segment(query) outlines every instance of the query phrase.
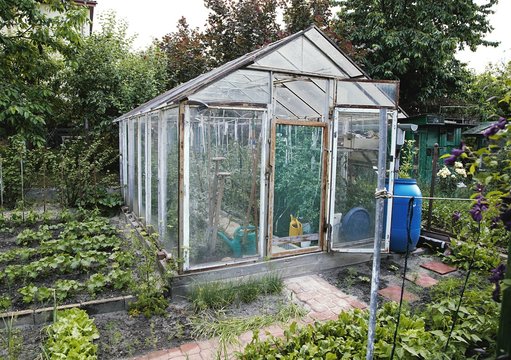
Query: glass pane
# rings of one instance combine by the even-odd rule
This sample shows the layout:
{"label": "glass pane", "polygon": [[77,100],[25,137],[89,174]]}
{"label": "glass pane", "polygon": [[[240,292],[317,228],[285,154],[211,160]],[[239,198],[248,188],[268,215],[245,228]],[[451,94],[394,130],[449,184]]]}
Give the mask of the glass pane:
{"label": "glass pane", "polygon": [[178,118],[179,108],[175,108],[164,111],[164,121],[167,121],[166,144],[167,168],[167,176],[166,217],[166,221],[164,241],[164,248],[174,256],[178,256],[178,216],[179,194],[178,187],[179,183],[179,151]]}
{"label": "glass pane", "polygon": [[134,176],[133,197],[133,212],[138,216],[140,216],[139,207],[139,178],[138,174],[139,166],[139,145],[138,147],[139,142],[138,119],[133,120],[133,134],[134,132],[133,141],[134,150],[133,152]]}
{"label": "glass pane", "polygon": [[333,247],[366,248],[372,246],[374,238],[375,201],[374,192],[377,186],[378,175],[376,171],[378,159],[379,135],[379,112],[340,112],[338,133],[336,171],[334,218],[332,233]]}
{"label": "glass pane", "polygon": [[379,82],[358,82],[338,81],[337,94],[337,105],[350,105],[383,107],[396,108],[397,106],[397,83],[393,82],[377,83]]}
{"label": "glass pane", "polygon": [[[346,74],[334,63],[330,57],[326,55],[314,44],[304,37],[300,37],[295,39],[253,63],[257,66],[266,67],[270,69],[280,69],[294,71],[305,72],[338,77],[346,77]],[[333,47],[329,43],[328,47]]]}
{"label": "glass pane", "polygon": [[326,93],[327,81],[322,79],[312,78],[295,77],[281,74],[276,74],[274,77],[275,116],[283,119],[299,119],[318,120],[323,119],[329,114],[324,114],[326,106]]}
{"label": "glass pane", "polygon": [[337,49],[315,29],[312,29],[304,34],[307,38],[329,56],[329,57],[335,64],[339,64],[340,68],[351,77],[363,75],[361,71],[343,54]]}
{"label": "glass pane", "polygon": [[260,180],[262,112],[242,110],[224,110],[218,109],[202,111],[191,109],[190,141],[190,199],[189,242],[190,266],[195,266],[208,263],[236,261],[251,256],[257,255],[257,243],[259,230],[259,184]]}
{"label": "glass pane", "polygon": [[275,153],[273,223],[272,254],[290,250],[318,246],[320,225],[323,152],[323,127],[317,127],[276,124]]}
{"label": "glass pane", "polygon": [[150,167],[151,175],[151,218],[151,224],[154,231],[158,231],[158,202],[159,198],[158,185],[158,122],[158,115],[152,115],[150,122],[151,142],[149,145],[151,153],[151,163]]}
{"label": "glass pane", "polygon": [[244,70],[239,70],[216,82],[202,90],[190,96],[190,100],[198,100],[206,102],[228,101],[233,102],[241,102],[261,104],[266,104],[270,102],[270,94],[269,73],[264,71]]}
{"label": "glass pane", "polygon": [[146,151],[146,125],[145,118],[141,116],[140,120],[140,155],[139,153],[140,159],[140,175],[141,173],[140,179],[141,183],[140,184],[141,191],[140,198],[139,216],[145,224],[146,195],[146,155],[145,157]]}

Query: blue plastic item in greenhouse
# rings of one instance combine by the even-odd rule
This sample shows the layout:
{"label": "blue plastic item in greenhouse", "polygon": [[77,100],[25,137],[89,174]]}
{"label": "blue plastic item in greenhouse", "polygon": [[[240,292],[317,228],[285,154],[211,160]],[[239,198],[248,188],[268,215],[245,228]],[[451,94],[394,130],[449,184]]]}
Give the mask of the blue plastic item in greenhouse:
{"label": "blue plastic item in greenhouse", "polygon": [[[415,179],[406,179],[401,178],[395,179],[394,186],[393,195],[404,196],[407,198],[402,198],[398,197],[393,199],[393,203],[392,218],[390,236],[390,250],[393,252],[402,253],[406,252],[408,237],[407,227],[409,222],[408,215],[408,211],[409,201],[412,196],[415,197],[413,203],[413,214],[410,229],[410,233],[411,243],[409,247],[409,252],[415,249],[420,236],[422,209],[422,195]],[[385,186],[388,190],[388,179]],[[385,204],[385,214],[387,205]]]}
{"label": "blue plastic item in greenhouse", "polygon": [[341,224],[341,236],[344,241],[355,241],[365,239],[370,236],[371,226],[371,221],[370,216],[367,210],[361,207],[357,207],[349,210],[347,214],[342,217]]}

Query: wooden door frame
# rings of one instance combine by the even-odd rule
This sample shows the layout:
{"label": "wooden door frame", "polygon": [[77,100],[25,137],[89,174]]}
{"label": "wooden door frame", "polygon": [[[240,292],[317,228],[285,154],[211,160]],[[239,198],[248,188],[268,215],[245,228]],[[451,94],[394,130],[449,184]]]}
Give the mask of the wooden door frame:
{"label": "wooden door frame", "polygon": [[[330,151],[329,144],[328,129],[329,127],[327,122],[300,120],[296,120],[278,119],[274,118],[271,125],[270,143],[269,166],[270,172],[268,198],[268,209],[267,220],[268,228],[266,249],[268,257],[276,258],[323,251],[325,248],[325,226],[327,202],[328,198],[327,190],[329,155]],[[323,128],[322,145],[322,169],[320,211],[319,227],[318,231],[319,235],[318,246],[300,249],[283,251],[277,254],[272,254],[273,232],[273,213],[275,169],[276,133],[277,125],[303,126]]]}

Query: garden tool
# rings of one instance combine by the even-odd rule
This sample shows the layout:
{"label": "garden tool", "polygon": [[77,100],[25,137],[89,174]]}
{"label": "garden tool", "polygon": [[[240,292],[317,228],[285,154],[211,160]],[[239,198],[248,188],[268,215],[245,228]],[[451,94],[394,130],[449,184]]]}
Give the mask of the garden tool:
{"label": "garden tool", "polygon": [[239,258],[243,255],[257,255],[256,240],[256,227],[252,225],[248,226],[240,226],[234,231],[234,235],[232,239],[227,236],[224,232],[220,231],[219,230],[217,234],[219,238],[223,240],[226,245],[232,250],[234,258]]}
{"label": "garden tool", "polygon": [[303,235],[303,231],[302,224],[298,219],[291,214],[290,217],[291,217],[289,229],[289,236],[298,236]]}

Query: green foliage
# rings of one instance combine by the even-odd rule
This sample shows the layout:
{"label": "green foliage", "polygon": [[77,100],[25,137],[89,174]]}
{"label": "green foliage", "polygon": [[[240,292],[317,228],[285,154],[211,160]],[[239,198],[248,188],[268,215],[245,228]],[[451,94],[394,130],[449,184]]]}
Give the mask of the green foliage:
{"label": "green foliage", "polygon": [[[424,310],[412,311],[406,308],[402,311],[395,355],[397,359],[465,359],[467,349],[479,346],[488,346],[494,343],[497,318],[495,313],[496,305],[491,301],[489,288],[484,291],[476,290],[468,292],[449,348],[444,352],[444,347],[456,307],[456,300],[443,298],[433,302]],[[258,332],[254,332],[253,340],[238,357],[242,359],[266,359],[270,358],[291,359],[365,359],[367,340],[368,311],[353,310],[349,312],[342,312],[337,320],[318,323],[300,328],[294,322],[284,333],[284,338],[271,337],[267,340],[260,340]],[[374,348],[375,359],[384,359],[390,357],[398,307],[396,303],[385,303],[378,313],[376,331],[376,342]]]}
{"label": "green foliage", "polygon": [[0,312],[2,312],[6,310],[11,307],[12,302],[9,296],[5,295],[1,295],[3,296],[0,296]]}
{"label": "green foliage", "polygon": [[427,105],[438,104],[439,99],[460,90],[462,85],[466,82],[468,75],[462,64],[455,58],[456,50],[468,47],[473,50],[479,45],[496,45],[483,39],[492,29],[488,15],[493,13],[491,8],[497,0],[489,0],[479,5],[473,0],[461,1],[452,0],[437,2],[423,1],[411,2],[404,0],[341,0],[337,2],[341,8],[336,28],[340,36],[350,40],[355,48],[363,55],[362,60],[366,71],[375,79],[397,79],[401,80],[400,95],[400,104],[409,114],[427,111]]}
{"label": "green foliage", "polygon": [[174,272],[177,268],[177,263],[172,263],[168,264],[169,267],[162,277],[158,272],[155,254],[157,249],[155,245],[155,239],[150,237],[147,240],[138,238],[136,234],[132,234],[133,244],[139,253],[139,260],[137,264],[137,273],[136,284],[133,289],[137,298],[135,302],[131,303],[129,307],[129,314],[133,316],[137,316],[141,314],[148,318],[154,315],[165,315],[168,305],[168,301],[165,296],[173,276]]}
{"label": "green foliage", "polygon": [[191,301],[196,311],[211,309],[222,309],[234,303],[249,303],[257,299],[260,295],[267,294],[280,294],[283,288],[283,283],[281,277],[275,274],[269,274],[259,278],[251,278],[247,280],[232,281],[226,282],[211,282],[199,284],[195,284],[192,288],[189,295]]}
{"label": "green foliage", "polygon": [[158,50],[150,48],[143,52],[137,53],[131,51],[133,39],[127,36],[127,24],[117,19],[114,13],[108,13],[99,19],[101,30],[86,38],[71,67],[61,74],[62,80],[69,97],[68,112],[63,120],[67,121],[71,120],[76,127],[100,131],[104,134],[112,134],[116,139],[116,127],[111,125],[111,120],[152,98],[164,90],[164,80],[160,78],[165,73],[164,66],[164,58]]}
{"label": "green foliage", "polygon": [[218,0],[205,0],[204,4],[209,11],[205,33],[205,40],[209,50],[209,56],[213,67],[223,64],[247,53],[263,45],[278,40],[280,28],[276,20],[278,0],[238,0],[234,1]]}
{"label": "green foliage", "polygon": [[85,139],[80,138],[71,140],[62,145],[59,151],[56,155],[56,184],[61,202],[65,206],[71,206],[92,207],[104,205],[111,205],[118,206],[120,202],[109,202],[109,187],[115,184],[116,179],[114,175],[110,173],[110,167],[117,162],[117,151],[111,148],[108,143],[106,138],[89,138]]}
{"label": "green foliage", "polygon": [[401,151],[400,156],[399,173],[398,171],[399,178],[410,178],[415,177],[413,173],[415,168],[415,160],[418,153],[418,149],[417,149],[415,144],[415,140],[406,140]]}
{"label": "green foliage", "polygon": [[331,11],[332,0],[310,0],[306,1],[300,0],[285,0],[280,4],[283,10],[284,21],[286,25],[286,31],[290,34],[306,29],[313,24],[323,29],[328,25],[332,14]]}
{"label": "green foliage", "polygon": [[9,360],[18,360],[21,352],[23,343],[23,339],[20,335],[20,330],[15,328],[14,324],[15,320],[14,315],[8,319],[3,318],[3,329],[0,329],[0,355],[2,359]]}
{"label": "green foliage", "polygon": [[473,80],[467,90],[467,102],[476,106],[475,111],[482,115],[483,120],[488,120],[496,115],[505,116],[511,113],[510,101],[500,101],[510,96],[511,92],[511,61],[506,64],[496,64],[488,66],[485,72],[475,75]]}
{"label": "green foliage", "polygon": [[80,30],[87,20],[87,9],[72,2],[64,2],[57,0],[46,0],[42,3],[35,0],[3,0],[0,9],[0,77],[2,81],[0,85],[0,137],[6,137],[17,133],[32,144],[44,145],[45,127],[46,123],[61,112],[60,86],[55,81],[56,75],[66,62],[73,59],[75,53],[82,40]]}
{"label": "green foliage", "polygon": [[99,338],[99,333],[93,321],[84,310],[73,308],[58,313],[58,320],[46,328],[46,333],[48,338],[44,346],[44,357],[51,360],[62,359],[74,359],[78,360],[83,359],[97,359],[97,345],[92,342]]}

